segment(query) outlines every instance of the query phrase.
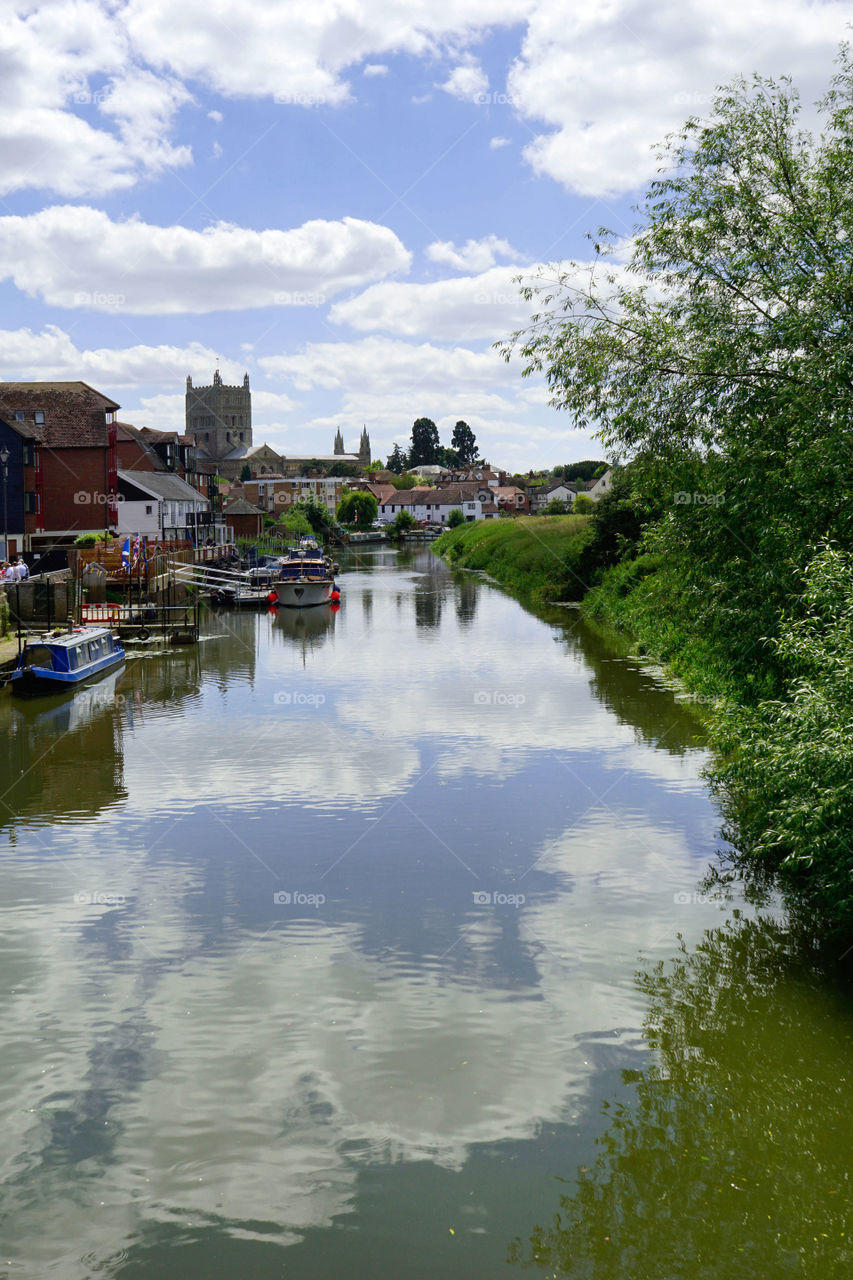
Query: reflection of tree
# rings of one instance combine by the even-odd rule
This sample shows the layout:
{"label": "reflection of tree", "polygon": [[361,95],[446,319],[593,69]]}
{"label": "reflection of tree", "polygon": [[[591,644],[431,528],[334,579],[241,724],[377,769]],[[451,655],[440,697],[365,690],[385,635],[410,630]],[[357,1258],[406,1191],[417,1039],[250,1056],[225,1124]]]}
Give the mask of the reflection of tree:
{"label": "reflection of tree", "polygon": [[805,963],[796,960],[787,930],[770,920],[735,921],[707,934],[691,955],[683,945],[672,966],[639,975],[638,983],[649,1001],[647,1035],[658,1061],[643,1072],[626,1073],[626,1081],[636,1085],[636,1102],[613,1110],[594,1168],[579,1173],[575,1193],[562,1196],[553,1223],[533,1230],[528,1248],[517,1239],[510,1248],[509,1261],[575,1280],[771,1280],[793,1277],[817,1280],[853,1275],[849,1183],[850,1136],[853,1131],[853,1094],[850,1087],[853,1020]]}

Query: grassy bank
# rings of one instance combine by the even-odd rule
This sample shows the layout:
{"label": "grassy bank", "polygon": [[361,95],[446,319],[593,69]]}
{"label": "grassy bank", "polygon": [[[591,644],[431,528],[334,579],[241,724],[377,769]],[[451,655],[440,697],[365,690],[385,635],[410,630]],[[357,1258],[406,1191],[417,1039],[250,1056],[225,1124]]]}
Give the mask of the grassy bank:
{"label": "grassy bank", "polygon": [[587,516],[553,516],[508,519],[470,523],[445,532],[433,545],[433,550],[451,564],[468,569],[484,571],[505,587],[533,603],[579,600],[588,585],[585,566],[586,553],[591,541],[591,518]]}

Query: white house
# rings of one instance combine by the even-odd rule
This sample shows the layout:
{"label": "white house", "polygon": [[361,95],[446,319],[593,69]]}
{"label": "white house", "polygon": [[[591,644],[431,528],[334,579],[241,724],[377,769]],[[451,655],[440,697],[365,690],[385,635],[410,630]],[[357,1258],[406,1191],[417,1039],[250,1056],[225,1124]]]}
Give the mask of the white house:
{"label": "white house", "polygon": [[175,474],[168,472],[127,471],[118,469],[118,531],[120,535],[139,534],[155,539],[166,537],[188,538],[196,536],[196,531],[208,522],[197,517],[207,515],[209,508],[207,500],[197,491]]}
{"label": "white house", "polygon": [[393,522],[400,510],[408,510],[416,521],[424,521],[440,524],[446,523],[450,512],[455,509],[461,510],[467,521],[498,518],[501,512],[493,501],[484,501],[472,492],[448,487],[432,489],[418,488],[406,491],[397,491],[387,496],[384,502],[379,505],[377,521],[384,524]]}

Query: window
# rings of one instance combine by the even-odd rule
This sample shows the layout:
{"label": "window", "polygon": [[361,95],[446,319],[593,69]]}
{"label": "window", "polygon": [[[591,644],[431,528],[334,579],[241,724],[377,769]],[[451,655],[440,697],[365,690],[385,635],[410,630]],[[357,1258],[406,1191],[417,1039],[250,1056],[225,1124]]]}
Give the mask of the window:
{"label": "window", "polygon": [[35,466],[35,448],[32,441],[25,441],[23,447],[23,462],[25,466]]}
{"label": "window", "polygon": [[45,416],[44,411],[36,410],[34,414],[34,421],[36,424],[43,425],[45,421]]}
{"label": "window", "polygon": [[145,508],[145,515],[153,515],[153,504],[147,504]]}
{"label": "window", "polygon": [[38,510],[37,496],[35,492],[27,491],[24,495],[24,508],[25,514],[36,514]]}
{"label": "window", "polygon": [[70,672],[76,670],[79,664],[80,654],[80,647],[68,648],[68,667]]}
{"label": "window", "polygon": [[16,421],[24,421],[24,412],[19,410],[14,412],[14,417]]}
{"label": "window", "polygon": [[88,659],[90,662],[99,659],[101,655],[101,642],[99,639],[88,642]]}
{"label": "window", "polygon": [[35,667],[49,669],[53,669],[53,654],[50,648],[46,646],[29,646],[25,649],[23,666],[28,667]]}

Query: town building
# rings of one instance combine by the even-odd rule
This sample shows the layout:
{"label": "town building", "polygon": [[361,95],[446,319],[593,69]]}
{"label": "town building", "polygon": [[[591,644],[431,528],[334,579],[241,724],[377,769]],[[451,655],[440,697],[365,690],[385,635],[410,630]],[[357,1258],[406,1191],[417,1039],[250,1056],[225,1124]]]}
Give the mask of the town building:
{"label": "town building", "polygon": [[242,458],[233,458],[234,452],[253,445],[251,395],[247,372],[241,386],[224,384],[217,368],[211,385],[195,387],[189,374],[186,381],[185,412],[185,431],[211,460],[215,462],[223,475],[236,478],[242,466]]}
{"label": "town building", "polygon": [[[117,525],[119,536],[130,534],[146,536],[150,539],[184,539],[199,543],[214,535],[215,529],[208,503],[199,492],[175,474],[165,471],[144,472],[140,470],[126,471],[121,468],[118,472],[118,518]],[[223,535],[219,540],[227,540]]]}
{"label": "town building", "polygon": [[7,490],[10,553],[47,550],[54,546],[69,546],[79,534],[115,528],[117,517],[117,403],[81,381],[61,382],[0,382],[0,413],[2,442],[9,452]]}
{"label": "town building", "polygon": [[313,498],[320,502],[331,512],[335,512],[343,494],[345,482],[341,477],[279,476],[267,476],[244,482],[242,486],[243,495],[248,502],[262,511],[277,517],[289,506],[304,499]]}
{"label": "town building", "polygon": [[460,509],[467,521],[499,518],[500,510],[496,503],[484,494],[477,496],[469,491],[458,487],[448,486],[440,489],[421,487],[397,491],[380,504],[377,516],[378,522],[384,524],[392,523],[401,510],[409,511],[416,521],[443,524],[447,522],[450,512],[455,509]]}

